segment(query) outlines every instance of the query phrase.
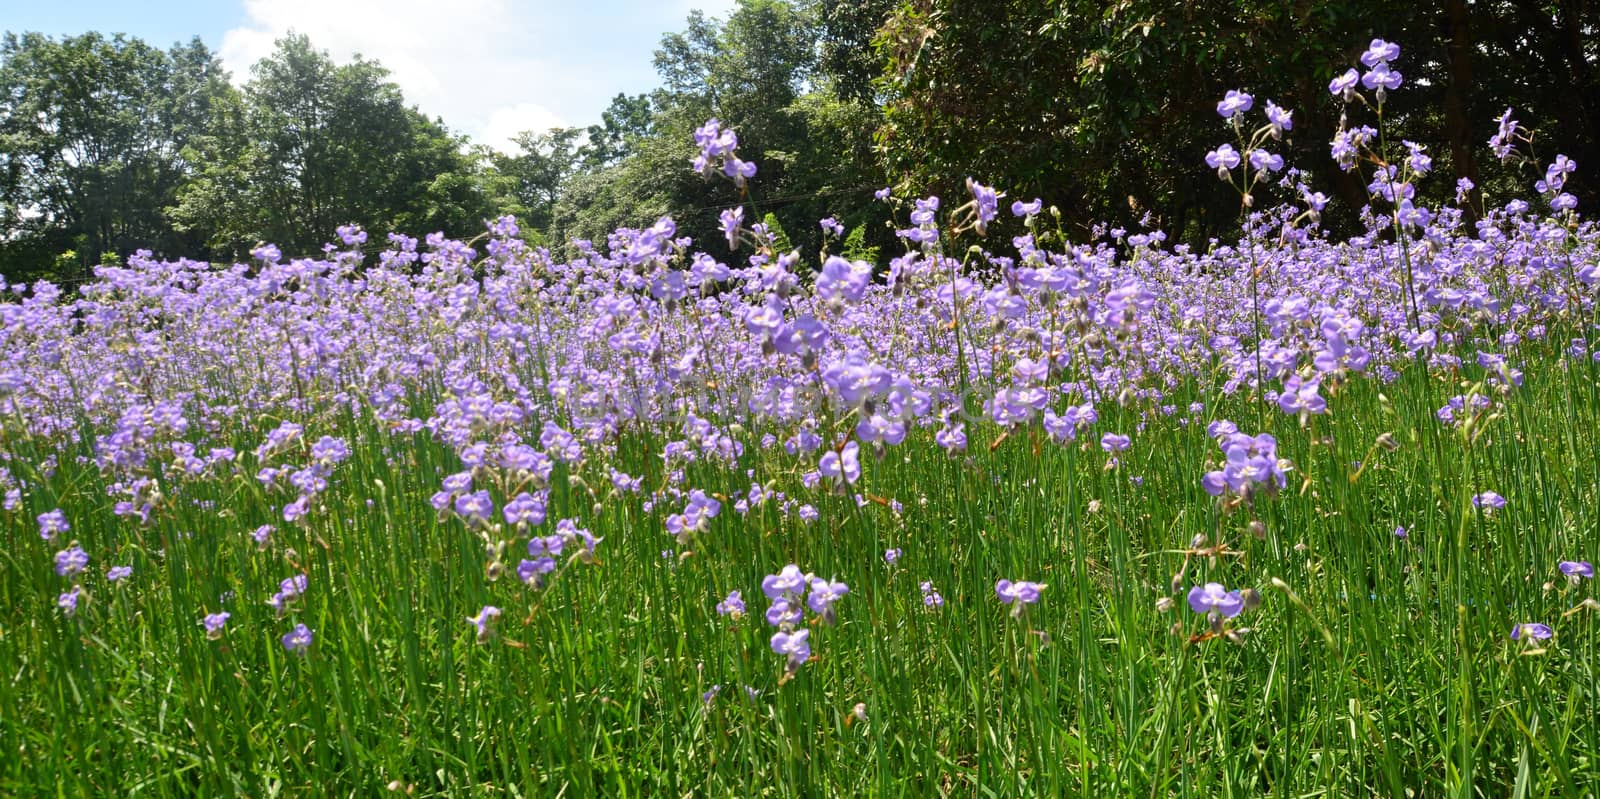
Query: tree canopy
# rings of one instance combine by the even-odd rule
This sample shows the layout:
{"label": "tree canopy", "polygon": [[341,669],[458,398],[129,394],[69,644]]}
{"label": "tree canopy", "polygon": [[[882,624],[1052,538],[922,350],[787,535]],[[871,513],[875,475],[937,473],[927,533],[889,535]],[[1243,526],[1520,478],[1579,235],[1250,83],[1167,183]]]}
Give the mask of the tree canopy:
{"label": "tree canopy", "polygon": [[[1077,230],[1102,222],[1159,226],[1174,239],[1203,243],[1238,224],[1238,201],[1203,164],[1203,156],[1228,136],[1214,103],[1227,89],[1243,88],[1293,111],[1293,127],[1275,146],[1306,182],[1358,209],[1366,201],[1363,184],[1327,157],[1341,109],[1326,88],[1373,36],[1403,43],[1405,84],[1385,107],[1386,124],[1427,149],[1442,174],[1489,186],[1533,179],[1479,154],[1497,115],[1514,106],[1546,159],[1561,151],[1586,166],[1600,161],[1600,6],[1563,0],[1269,2],[1232,0],[1086,2],[1082,0],[741,0],[724,19],[691,12],[680,30],[664,33],[653,59],[661,85],[649,93],[618,93],[594,125],[522,132],[512,153],[476,146],[409,104],[381,64],[361,58],[338,64],[304,36],[290,35],[236,89],[212,52],[196,40],[163,50],[126,36],[6,34],[0,50],[0,274],[74,276],[96,262],[148,247],[161,255],[227,259],[268,240],[291,252],[316,251],[339,224],[473,236],[487,219],[515,213],[532,239],[555,246],[673,214],[681,232],[716,253],[715,210],[742,203],[753,220],[770,215],[798,248],[820,245],[819,218],[836,214],[863,247],[892,245],[885,207],[872,201],[872,189],[893,184],[902,193],[960,195],[969,176],[1023,199],[1041,198]],[[739,131],[742,154],[760,167],[747,193],[691,173],[692,131],[711,117]],[[1586,205],[1600,200],[1600,182],[1578,180],[1572,189]],[[1438,179],[1422,188],[1434,200],[1454,192],[1455,180]],[[1354,230],[1354,212],[1324,224]]]}

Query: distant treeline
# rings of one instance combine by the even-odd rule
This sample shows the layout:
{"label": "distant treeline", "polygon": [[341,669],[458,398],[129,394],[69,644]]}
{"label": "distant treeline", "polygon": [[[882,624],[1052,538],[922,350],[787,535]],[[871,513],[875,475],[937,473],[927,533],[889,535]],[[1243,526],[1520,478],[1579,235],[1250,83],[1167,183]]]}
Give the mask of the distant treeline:
{"label": "distant treeline", "polygon": [[[1294,111],[1292,132],[1276,146],[1307,183],[1357,209],[1366,201],[1362,174],[1339,171],[1327,151],[1341,108],[1326,86],[1375,35],[1401,44],[1404,85],[1385,106],[1386,126],[1429,149],[1438,171],[1422,197],[1442,201],[1468,176],[1490,200],[1529,187],[1537,175],[1500,165],[1484,150],[1496,116],[1510,106],[1533,129],[1540,157],[1566,153],[1581,166],[1569,188],[1588,209],[1599,199],[1600,137],[1600,4],[1555,0],[1449,0],[1424,4],[1371,0],[1118,0],[743,0],[725,20],[691,14],[683,30],[665,35],[654,56],[662,87],[646,95],[618,95],[595,126],[524,132],[515,157],[475,145],[409,105],[381,65],[365,59],[339,65],[304,36],[289,36],[235,89],[215,55],[197,39],[165,50],[126,36],[9,34],[0,42],[0,273],[15,281],[41,276],[73,282],[95,264],[147,247],[164,256],[232,260],[264,241],[293,253],[317,252],[339,224],[359,224],[376,235],[392,230],[472,237],[490,217],[515,213],[531,237],[553,246],[673,214],[682,232],[717,254],[716,209],[740,201],[732,186],[690,173],[693,128],[713,116],[739,131],[741,153],[761,166],[747,201],[750,212],[780,227],[795,247],[819,246],[818,218],[836,214],[860,247],[893,245],[887,208],[871,198],[878,186],[956,197],[969,174],[1023,199],[1038,197],[1060,209],[1063,224],[1085,232],[1097,221],[1163,228],[1172,240],[1199,243],[1236,230],[1239,202],[1201,162],[1205,153],[1229,137],[1214,105],[1227,88],[1242,88]],[[1291,191],[1267,189],[1257,207],[1293,198]],[[1342,232],[1357,224],[1352,211],[1324,222]]]}

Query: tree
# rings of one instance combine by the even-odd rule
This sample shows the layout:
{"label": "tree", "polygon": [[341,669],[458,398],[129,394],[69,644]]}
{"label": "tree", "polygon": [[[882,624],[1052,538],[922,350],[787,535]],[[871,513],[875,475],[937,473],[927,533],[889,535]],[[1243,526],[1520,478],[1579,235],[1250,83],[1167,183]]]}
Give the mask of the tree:
{"label": "tree", "polygon": [[596,169],[615,164],[630,153],[635,142],[651,133],[652,109],[648,95],[642,94],[631,96],[619,93],[612,100],[608,108],[602,112],[602,123],[587,127],[586,141],[576,152],[585,168]]}
{"label": "tree", "polygon": [[494,157],[495,168],[511,182],[513,192],[526,212],[525,226],[543,231],[549,228],[553,208],[565,186],[567,179],[579,166],[579,150],[577,142],[583,131],[577,128],[554,128],[540,135],[527,130],[512,139],[521,152],[514,156],[499,154]]}
{"label": "tree", "polygon": [[[832,77],[819,70],[819,25],[815,3],[789,0],[742,0],[725,21],[691,12],[682,31],[665,35],[654,59],[663,87],[650,96],[648,124],[634,124],[627,155],[596,169],[593,162],[567,180],[567,189],[553,211],[553,229],[560,238],[599,239],[612,225],[646,225],[662,214],[673,214],[681,232],[694,238],[700,248],[726,255],[716,223],[716,210],[745,201],[754,220],[772,212],[799,247],[812,250],[821,243],[817,219],[841,208],[844,216],[866,222],[872,190],[879,182],[869,134],[879,124],[876,108],[868,102],[839,99]],[[744,197],[725,180],[706,180],[690,172],[693,130],[712,116],[738,131],[741,156],[757,162],[761,171]],[[882,228],[882,216],[872,218],[874,231]],[[638,103],[629,102],[629,113],[643,111]]]}
{"label": "tree", "polygon": [[126,256],[139,247],[174,255],[192,253],[197,242],[174,229],[163,212],[195,170],[186,148],[205,132],[213,107],[228,102],[232,91],[216,57],[197,39],[163,52],[137,39],[93,33],[56,40],[33,32],[0,38],[0,266],[15,276],[49,262],[44,256],[71,249],[76,253],[79,272],[106,257]]}
{"label": "tree", "polygon": [[259,241],[270,241],[291,252],[314,252],[341,224],[356,223],[372,231],[443,229],[454,235],[471,236],[494,211],[481,184],[482,168],[466,150],[465,141],[410,107],[382,65],[359,58],[339,66],[303,36],[291,35],[279,41],[274,54],[254,65],[240,105],[220,109],[196,154],[208,165],[184,191],[172,214],[190,230],[209,231],[213,248],[237,255]]}

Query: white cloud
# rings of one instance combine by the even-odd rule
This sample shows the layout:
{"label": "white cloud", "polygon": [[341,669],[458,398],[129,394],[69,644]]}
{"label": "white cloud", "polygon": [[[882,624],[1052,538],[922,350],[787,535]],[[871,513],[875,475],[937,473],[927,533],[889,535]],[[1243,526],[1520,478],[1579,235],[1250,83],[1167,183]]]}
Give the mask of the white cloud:
{"label": "white cloud", "polygon": [[567,126],[567,122],[553,112],[535,103],[519,103],[512,106],[498,108],[491,112],[482,132],[479,140],[501,151],[511,153],[519,149],[511,140],[516,134],[530,130],[542,131],[550,128]]}
{"label": "white cloud", "polygon": [[492,146],[508,148],[510,136],[523,130],[592,123],[616,93],[647,91],[657,83],[650,59],[662,33],[680,29],[689,8],[700,8],[713,15],[725,15],[736,0],[681,0],[670,2],[608,0],[243,0],[246,23],[225,33],[218,52],[239,83],[247,81],[251,64],[271,53],[276,40],[290,31],[301,33],[342,63],[357,54],[382,62],[411,103],[455,129]]}

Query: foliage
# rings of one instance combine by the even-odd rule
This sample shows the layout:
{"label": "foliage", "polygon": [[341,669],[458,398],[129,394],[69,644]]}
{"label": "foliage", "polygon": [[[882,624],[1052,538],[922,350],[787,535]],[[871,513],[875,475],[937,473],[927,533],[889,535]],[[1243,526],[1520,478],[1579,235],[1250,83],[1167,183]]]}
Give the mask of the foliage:
{"label": "foliage", "polygon": [[197,242],[168,226],[163,213],[196,168],[185,148],[202,135],[216,106],[230,91],[218,61],[198,39],[162,52],[136,39],[92,33],[56,40],[33,33],[0,38],[0,244],[0,272],[23,278],[50,262],[44,255],[72,249],[79,255],[76,265],[53,276],[73,280],[105,253],[127,253],[137,246],[174,254],[189,254]]}
{"label": "foliage", "polygon": [[338,66],[305,37],[292,35],[280,41],[273,55],[257,63],[238,103],[220,116],[195,156],[205,167],[181,194],[174,216],[187,229],[210,230],[213,250],[237,255],[262,240],[296,252],[316,251],[334,226],[356,224],[376,231],[407,228],[463,230],[477,226],[493,213],[481,188],[468,178],[474,169],[461,141],[410,107],[380,65],[360,59]]}

